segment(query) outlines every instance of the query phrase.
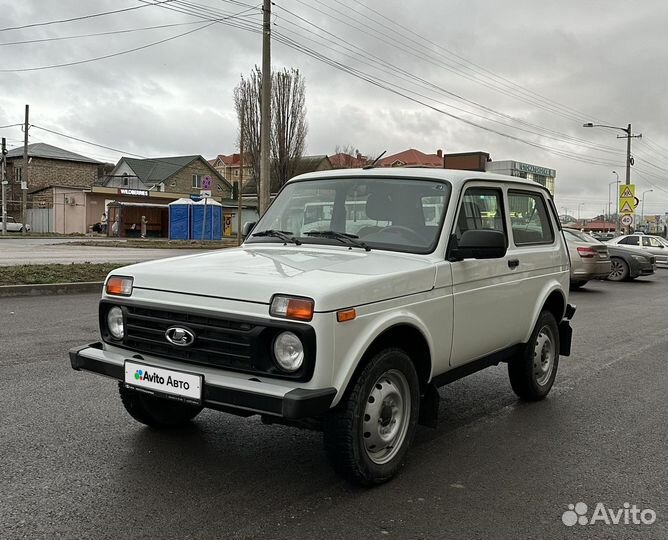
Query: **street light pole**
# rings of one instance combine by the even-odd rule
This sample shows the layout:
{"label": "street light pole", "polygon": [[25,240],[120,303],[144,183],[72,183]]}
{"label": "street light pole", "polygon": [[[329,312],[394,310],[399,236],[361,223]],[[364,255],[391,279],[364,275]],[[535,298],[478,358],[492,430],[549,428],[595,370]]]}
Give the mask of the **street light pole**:
{"label": "street light pole", "polygon": [[641,138],[643,134],[633,135],[632,132],[632,126],[630,122],[626,128],[617,126],[604,125],[600,124],[594,124],[589,122],[583,124],[583,127],[589,128],[598,127],[620,130],[627,134],[624,136],[617,136],[617,138],[626,138],[627,140],[626,172],[625,185],[630,185],[630,170],[633,160],[631,154],[631,138]]}
{"label": "street light pole", "polygon": [[641,206],[641,219],[640,221],[642,225],[644,222],[644,210],[645,194],[651,192],[653,192],[653,189],[648,189],[650,190],[647,190],[642,193]]}

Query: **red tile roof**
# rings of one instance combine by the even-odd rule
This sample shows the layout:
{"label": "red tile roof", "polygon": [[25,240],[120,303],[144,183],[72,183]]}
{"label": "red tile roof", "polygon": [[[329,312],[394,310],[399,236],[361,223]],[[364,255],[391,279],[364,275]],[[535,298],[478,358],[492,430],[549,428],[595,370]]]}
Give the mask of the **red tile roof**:
{"label": "red tile roof", "polygon": [[332,164],[333,168],[337,169],[344,168],[360,168],[366,165],[368,161],[364,156],[357,157],[346,153],[341,152],[328,157]]}
{"label": "red tile roof", "polygon": [[443,157],[436,154],[426,154],[416,149],[410,149],[388,156],[383,157],[376,165],[380,167],[418,167],[443,168]]}

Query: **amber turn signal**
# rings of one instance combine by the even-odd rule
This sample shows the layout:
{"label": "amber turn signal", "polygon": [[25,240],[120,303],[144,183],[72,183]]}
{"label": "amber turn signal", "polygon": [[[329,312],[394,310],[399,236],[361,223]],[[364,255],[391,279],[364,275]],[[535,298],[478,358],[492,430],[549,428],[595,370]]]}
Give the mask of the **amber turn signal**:
{"label": "amber turn signal", "polygon": [[133,284],[133,278],[124,276],[111,276],[107,281],[105,289],[106,294],[116,296],[129,296],[132,294]]}
{"label": "amber turn signal", "polygon": [[308,321],[312,320],[314,309],[314,301],[308,298],[281,296],[283,295],[275,295],[271,303],[270,310],[270,314],[274,316],[304,321]]}
{"label": "amber turn signal", "polygon": [[348,309],[346,310],[342,310],[338,312],[337,313],[337,321],[340,322],[344,322],[354,320],[356,317],[356,313],[355,309]]}

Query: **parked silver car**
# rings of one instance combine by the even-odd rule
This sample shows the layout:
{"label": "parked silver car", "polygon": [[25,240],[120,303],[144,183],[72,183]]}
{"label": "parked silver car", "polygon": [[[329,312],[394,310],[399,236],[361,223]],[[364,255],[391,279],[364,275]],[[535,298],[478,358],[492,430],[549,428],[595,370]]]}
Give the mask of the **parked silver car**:
{"label": "parked silver car", "polygon": [[[26,231],[31,231],[31,227],[28,223],[25,226],[21,223],[16,222],[14,218],[8,216],[7,219],[6,230],[9,232],[23,232],[24,227]],[[2,217],[0,214],[0,232],[2,229]]]}
{"label": "parked silver car", "polygon": [[601,243],[579,231],[566,228],[563,229],[571,260],[571,265],[570,284],[571,288],[580,288],[590,280],[595,279],[606,279],[611,271],[611,263],[607,245]]}
{"label": "parked silver car", "polygon": [[618,237],[608,241],[609,244],[618,244],[625,247],[642,250],[653,254],[656,258],[656,262],[657,266],[668,266],[668,246],[663,244],[660,238],[651,235],[641,234],[632,234]]}

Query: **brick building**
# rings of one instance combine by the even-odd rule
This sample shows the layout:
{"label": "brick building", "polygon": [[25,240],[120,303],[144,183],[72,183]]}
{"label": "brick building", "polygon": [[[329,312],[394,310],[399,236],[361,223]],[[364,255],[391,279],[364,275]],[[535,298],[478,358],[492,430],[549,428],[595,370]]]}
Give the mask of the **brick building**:
{"label": "brick building", "polygon": [[[33,193],[54,186],[65,188],[85,189],[90,188],[96,183],[102,165],[99,161],[44,143],[28,144],[28,191],[31,202]],[[24,169],[23,147],[11,149],[7,155],[8,205],[8,214],[19,217],[21,209],[21,182],[27,179]]]}

